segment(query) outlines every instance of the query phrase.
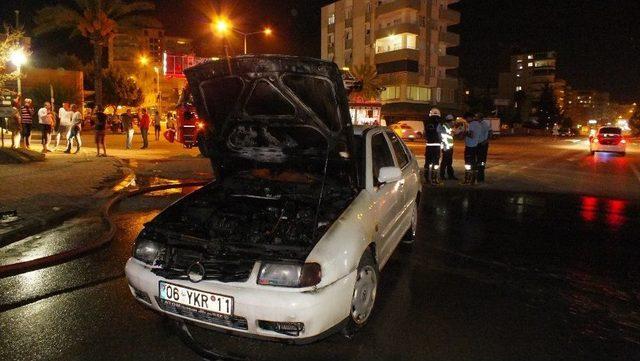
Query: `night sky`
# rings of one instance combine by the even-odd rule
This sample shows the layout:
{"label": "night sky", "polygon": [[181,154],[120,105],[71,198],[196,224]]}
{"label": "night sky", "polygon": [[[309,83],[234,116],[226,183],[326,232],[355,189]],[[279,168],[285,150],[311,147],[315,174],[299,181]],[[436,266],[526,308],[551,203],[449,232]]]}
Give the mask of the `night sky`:
{"label": "night sky", "polygon": [[[453,51],[461,57],[460,75],[469,83],[476,86],[497,86],[497,73],[507,67],[509,54],[515,51],[555,50],[559,52],[559,75],[577,89],[588,88],[611,92],[613,100],[626,101],[640,100],[640,0],[463,0],[454,6],[462,12],[462,24],[453,29],[461,34],[461,46]],[[165,24],[168,33],[196,38],[198,50],[205,55],[219,54],[222,48],[219,39],[215,39],[208,30],[208,21],[217,10],[228,13],[237,27],[247,31],[256,31],[267,25],[274,27],[276,36],[268,39],[254,37],[249,40],[249,51],[319,56],[320,7],[332,0],[261,0],[205,1],[156,0],[160,20]],[[85,59],[90,57],[89,49],[80,38],[70,43],[66,36],[58,34],[34,40],[34,52],[39,53],[65,52],[76,53]],[[29,17],[37,8],[53,2],[40,0],[4,0],[0,13],[3,22],[13,22],[13,9],[20,8],[28,31],[32,24]],[[241,52],[241,41],[237,38],[232,47],[235,52]]]}

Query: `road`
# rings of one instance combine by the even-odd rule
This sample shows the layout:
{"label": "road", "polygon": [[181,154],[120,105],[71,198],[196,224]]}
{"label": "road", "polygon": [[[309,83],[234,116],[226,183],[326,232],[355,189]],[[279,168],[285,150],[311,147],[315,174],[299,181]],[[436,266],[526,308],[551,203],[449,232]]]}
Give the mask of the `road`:
{"label": "road", "polygon": [[[492,144],[486,185],[464,188],[451,181],[440,187],[426,187],[420,214],[418,239],[414,247],[398,249],[382,273],[377,307],[370,324],[350,341],[337,334],[308,346],[290,346],[241,338],[193,329],[195,336],[206,345],[255,360],[522,360],[640,360],[640,248],[637,243],[640,226],[638,215],[640,211],[638,170],[640,154],[636,145],[625,158],[598,154],[595,158],[588,156],[582,144],[565,141],[552,143],[543,139],[499,139]],[[115,218],[119,231],[111,246],[65,264],[0,279],[0,360],[199,360],[198,355],[181,342],[166,319],[140,306],[129,294],[122,268],[130,253],[132,242],[144,223],[182,194],[164,191],[127,200],[116,209]]]}

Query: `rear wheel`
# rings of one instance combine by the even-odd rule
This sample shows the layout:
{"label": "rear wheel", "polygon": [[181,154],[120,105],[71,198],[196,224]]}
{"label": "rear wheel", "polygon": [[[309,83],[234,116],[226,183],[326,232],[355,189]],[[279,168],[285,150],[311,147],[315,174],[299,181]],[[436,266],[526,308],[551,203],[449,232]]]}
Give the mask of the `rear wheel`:
{"label": "rear wheel", "polygon": [[364,327],[370,318],[375,304],[379,275],[378,269],[371,251],[367,250],[361,258],[357,271],[356,281],[354,287],[348,321],[343,330],[343,334],[347,337],[352,337],[360,328]]}

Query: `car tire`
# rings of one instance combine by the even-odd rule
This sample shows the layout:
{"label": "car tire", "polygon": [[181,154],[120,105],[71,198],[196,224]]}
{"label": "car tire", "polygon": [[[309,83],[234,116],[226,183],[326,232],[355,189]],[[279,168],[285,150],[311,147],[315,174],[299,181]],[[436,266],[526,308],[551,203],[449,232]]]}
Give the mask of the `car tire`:
{"label": "car tire", "polygon": [[415,242],[417,226],[418,216],[418,205],[417,201],[415,201],[411,211],[412,212],[411,219],[411,223],[409,228],[403,237],[402,243],[406,245],[410,245]]}
{"label": "car tire", "polygon": [[347,322],[342,331],[343,335],[348,338],[352,338],[355,333],[366,325],[370,319],[374,308],[378,285],[379,275],[379,271],[371,250],[367,250],[361,257],[357,270],[356,283],[355,281]]}

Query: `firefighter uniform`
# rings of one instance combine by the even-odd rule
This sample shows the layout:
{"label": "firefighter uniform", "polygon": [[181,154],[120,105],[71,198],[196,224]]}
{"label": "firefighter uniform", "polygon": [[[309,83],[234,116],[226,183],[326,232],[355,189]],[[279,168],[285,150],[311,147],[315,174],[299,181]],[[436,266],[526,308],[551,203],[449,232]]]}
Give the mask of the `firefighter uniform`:
{"label": "firefighter uniform", "polygon": [[440,165],[440,178],[445,180],[445,172],[449,180],[450,179],[457,180],[454,174],[453,163],[453,154],[454,138],[452,120],[453,122],[453,116],[449,115],[444,123],[440,124],[437,129],[441,137],[442,159]]}
{"label": "firefighter uniform", "polygon": [[437,128],[441,116],[440,112],[437,108],[433,108],[429,113],[429,117],[425,125],[425,136],[426,140],[425,159],[425,177],[430,184],[435,185],[440,183],[438,178],[439,176],[441,145],[441,140]]}

